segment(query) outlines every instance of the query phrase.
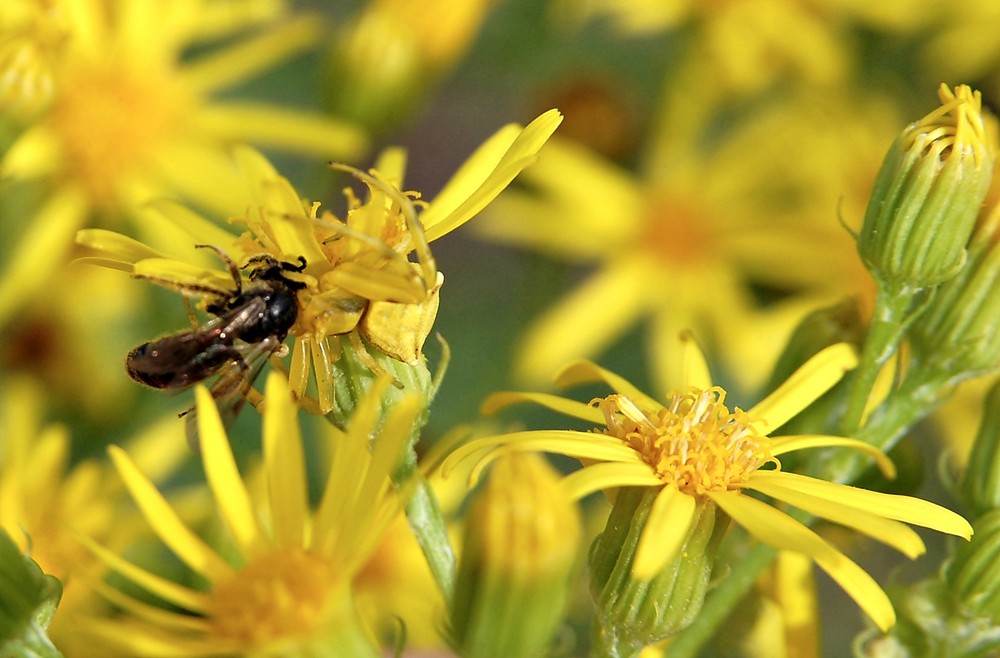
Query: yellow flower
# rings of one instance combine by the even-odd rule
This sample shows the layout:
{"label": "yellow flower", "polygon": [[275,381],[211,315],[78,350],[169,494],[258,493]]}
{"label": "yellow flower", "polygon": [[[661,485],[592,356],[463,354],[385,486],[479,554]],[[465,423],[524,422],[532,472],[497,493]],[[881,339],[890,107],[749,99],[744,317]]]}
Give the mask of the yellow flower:
{"label": "yellow flower", "polygon": [[[577,287],[547,309],[526,331],[516,357],[515,375],[530,386],[549,381],[553,372],[572,358],[593,358],[634,326],[644,322],[657,387],[668,390],[679,387],[666,366],[679,359],[677,333],[690,327],[709,341],[745,386],[758,385],[784,345],[783,338],[806,312],[859,292],[867,273],[858,261],[855,240],[836,220],[838,207],[846,222],[859,223],[885,147],[877,141],[895,133],[897,122],[887,101],[869,96],[862,104],[843,97],[795,96],[746,117],[721,135],[709,131],[718,108],[685,87],[666,101],[660,122],[671,129],[653,135],[640,170],[633,174],[575,144],[556,138],[546,147],[545,157],[522,177],[531,189],[511,191],[491,207],[474,227],[490,239],[533,249],[572,264],[593,268]],[[761,308],[754,291],[762,288],[791,293],[783,302]],[[745,368],[748,355],[758,360]]]}
{"label": "yellow flower", "polygon": [[58,271],[43,294],[36,297],[16,314],[16,320],[0,333],[0,369],[7,375],[18,373],[32,376],[45,387],[47,395],[90,419],[105,422],[124,419],[137,391],[122,374],[119,365],[124,354],[134,345],[125,328],[134,325],[136,307],[143,302],[146,291],[135,286],[119,273],[100,268],[71,266]]}
{"label": "yellow flower", "polygon": [[196,294],[207,289],[224,293],[234,288],[231,276],[216,263],[214,268],[190,264],[198,258],[194,244],[214,245],[239,263],[263,253],[293,264],[305,261],[304,271],[287,274],[305,286],[298,292],[298,319],[290,333],[296,337],[290,371],[291,388],[303,400],[313,374],[318,404],[310,410],[328,414],[334,403],[333,365],[341,351],[340,338],[346,336],[363,359],[361,337],[392,358],[412,365],[422,360],[421,348],[437,312],[437,292],[443,280],[427,244],[460,226],[495,198],[523,168],[535,161],[537,153],[561,121],[559,112],[551,109],[524,128],[511,124],[496,133],[468,159],[431,203],[416,200],[417,194],[400,189],[405,159],[401,150],[390,151],[380,160],[378,170],[366,173],[341,166],[366,184],[370,193],[364,204],[348,191],[348,211],[343,220],[299,197],[288,180],[280,176],[258,152],[243,148],[237,155],[253,192],[255,207],[237,220],[250,230],[237,237],[178,205],[161,203],[155,206],[172,222],[178,260],[170,259],[132,240],[104,230],[82,231],[78,239],[111,266]]}
{"label": "yellow flower", "polygon": [[349,117],[375,132],[380,132],[412,115],[415,105],[425,97],[427,92],[459,62],[474,40],[493,3],[489,0],[466,0],[459,3],[443,0],[415,3],[409,0],[374,0],[364,4],[356,16],[347,21],[330,42],[329,104],[339,115]]}
{"label": "yellow flower", "polygon": [[[51,65],[52,106],[20,135],[0,160],[0,171],[6,179],[46,182],[52,192],[34,216],[26,216],[19,248],[0,277],[0,319],[33,293],[65,258],[75,231],[83,225],[133,210],[153,197],[179,196],[215,210],[245,203],[239,177],[227,155],[233,144],[248,142],[319,156],[354,156],[365,147],[365,138],[354,128],[321,115],[248,100],[219,99],[215,96],[310,46],[320,35],[317,17],[303,14],[276,22],[280,5],[259,0],[225,3],[225,8],[209,0],[60,0],[36,20],[35,31],[45,35],[57,31],[62,36],[57,55]],[[228,38],[227,46],[206,49],[197,57],[187,58],[189,48]],[[247,28],[268,19],[273,25],[248,35]]]}
{"label": "yellow flower", "polygon": [[485,450],[472,474],[473,479],[495,457],[510,451],[537,450],[562,454],[582,460],[583,468],[565,477],[564,484],[575,497],[618,487],[654,487],[659,491],[641,534],[632,567],[634,578],[642,580],[653,577],[673,556],[703,506],[716,506],[759,540],[776,548],[806,554],[846,590],[881,629],[894,623],[894,611],[884,592],[866,572],[798,520],[753,496],[745,495],[746,490],[758,492],[817,516],[851,527],[914,558],[925,550],[922,540],[902,521],[969,538],[972,527],[958,515],[921,499],[873,492],[781,471],[780,455],[797,450],[826,446],[853,448],[873,456],[885,473],[892,473],[891,461],[870,446],[852,439],[829,436],[768,436],[836,383],[857,362],[852,348],[842,343],[818,353],[772,393],[748,411],[725,406],[725,390],[712,385],[704,359],[691,340],[685,340],[683,391],[670,394],[665,405],[658,403],[615,374],[583,361],[569,367],[559,376],[562,385],[603,379],[616,392],[587,404],[547,394],[499,393],[487,400],[484,409],[489,412],[515,402],[532,401],[600,427],[592,432],[560,430],[518,432],[474,441],[452,453],[444,466]]}
{"label": "yellow flower", "polygon": [[[205,585],[201,589],[178,583],[138,566],[92,541],[86,543],[111,569],[172,606],[171,610],[154,608],[120,590],[102,586],[100,591],[127,611],[124,619],[93,619],[87,631],[116,648],[141,656],[294,655],[318,646],[341,647],[346,641],[358,651],[330,655],[366,655],[351,601],[351,583],[401,506],[389,479],[423,402],[417,394],[405,397],[379,425],[378,394],[363,400],[346,432],[324,423],[324,439],[336,445],[321,499],[315,509],[309,508],[304,449],[294,406],[285,379],[273,372],[267,380],[263,435],[264,499],[255,502],[239,473],[220,416],[206,388],[196,390],[199,428],[206,477],[220,516],[232,542],[232,552],[219,552],[190,530],[123,449],[112,447],[109,453],[123,481],[155,534]],[[379,387],[390,385],[384,378]]]}
{"label": "yellow flower", "polygon": [[611,0],[571,0],[555,3],[555,21],[580,23],[597,18],[606,19],[625,34],[640,35],[687,28],[693,56],[713,71],[713,82],[738,93],[758,91],[783,79],[800,79],[813,83],[831,83],[842,79],[848,71],[849,51],[843,20],[833,20],[799,0],[767,0],[759,2],[733,2],[709,3],[687,0],[668,2],[647,1],[622,3]]}
{"label": "yellow flower", "polygon": [[[137,535],[136,524],[121,509],[123,491],[104,463],[91,459],[70,463],[70,436],[66,427],[56,424],[42,425],[42,391],[27,378],[6,379],[6,390],[0,402],[0,527],[48,573],[60,579],[64,588],[58,611],[48,632],[66,657],[93,655],[85,642],[78,637],[83,618],[101,607],[87,583],[103,574],[104,566],[79,544],[76,535],[90,537],[120,551]],[[129,443],[139,459],[157,481],[166,478],[189,452],[176,434],[176,419],[171,417],[149,427]]]}
{"label": "yellow flower", "polygon": [[[992,36],[1000,26],[1000,7],[993,3],[983,3],[972,0],[958,0],[935,7],[933,29],[922,44],[922,63],[936,80],[993,80],[1000,60],[1000,46]],[[995,82],[988,83],[995,90]]]}
{"label": "yellow flower", "polygon": [[35,0],[9,0],[0,7],[0,107],[5,115],[22,121],[30,118],[47,107],[55,94],[55,65],[60,55],[66,36],[66,25],[53,5]]}

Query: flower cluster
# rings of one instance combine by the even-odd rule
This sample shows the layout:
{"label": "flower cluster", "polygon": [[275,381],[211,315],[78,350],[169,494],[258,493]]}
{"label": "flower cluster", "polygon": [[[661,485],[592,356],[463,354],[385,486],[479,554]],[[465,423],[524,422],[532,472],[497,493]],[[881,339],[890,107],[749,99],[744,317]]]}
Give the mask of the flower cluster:
{"label": "flower cluster", "polygon": [[[472,658],[770,656],[938,656],[973,658],[1000,653],[998,404],[1000,359],[998,151],[996,13],[974,0],[947,3],[771,2],[674,3],[547,0],[316,3],[288,0],[7,0],[0,5],[0,657],[22,658],[368,658],[427,655]],[[819,597],[826,579],[847,596]]]}

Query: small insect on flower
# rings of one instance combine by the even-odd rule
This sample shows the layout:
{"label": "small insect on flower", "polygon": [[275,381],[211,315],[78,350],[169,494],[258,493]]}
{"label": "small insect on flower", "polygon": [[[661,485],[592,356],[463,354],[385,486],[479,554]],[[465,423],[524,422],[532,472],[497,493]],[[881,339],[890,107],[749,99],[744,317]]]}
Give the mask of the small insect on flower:
{"label": "small insect on flower", "polygon": [[[299,308],[296,292],[305,285],[287,277],[286,273],[303,271],[307,263],[300,257],[298,265],[279,261],[269,254],[251,257],[243,268],[249,269],[250,285],[244,285],[239,268],[222,250],[210,245],[195,245],[214,251],[227,265],[235,286],[234,291],[203,284],[180,284],[144,277],[177,289],[186,295],[200,295],[206,298],[206,311],[215,316],[199,326],[147,342],[130,351],[126,358],[126,370],[135,381],[157,389],[179,390],[216,376],[211,391],[226,424],[235,419],[265,361],[272,355],[288,351],[283,342],[297,319]],[[198,449],[197,425],[193,408],[180,414],[187,417],[187,435],[193,449]]]}

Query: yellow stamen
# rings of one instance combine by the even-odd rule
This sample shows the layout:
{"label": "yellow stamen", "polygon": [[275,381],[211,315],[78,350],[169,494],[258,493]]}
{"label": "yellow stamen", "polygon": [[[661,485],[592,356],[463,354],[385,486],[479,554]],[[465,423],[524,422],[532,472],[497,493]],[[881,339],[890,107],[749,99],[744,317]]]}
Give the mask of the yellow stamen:
{"label": "yellow stamen", "polygon": [[618,438],[640,454],[664,483],[674,483],[681,492],[691,495],[702,495],[709,491],[724,491],[742,488],[754,471],[767,462],[778,462],[771,456],[768,439],[757,432],[747,414],[738,408],[731,411],[724,405],[725,393],[721,388],[715,387],[707,390],[692,388],[685,394],[674,393],[665,407],[650,411],[641,410],[628,397],[616,394],[596,401],[596,405],[604,414],[607,428],[604,433]]}

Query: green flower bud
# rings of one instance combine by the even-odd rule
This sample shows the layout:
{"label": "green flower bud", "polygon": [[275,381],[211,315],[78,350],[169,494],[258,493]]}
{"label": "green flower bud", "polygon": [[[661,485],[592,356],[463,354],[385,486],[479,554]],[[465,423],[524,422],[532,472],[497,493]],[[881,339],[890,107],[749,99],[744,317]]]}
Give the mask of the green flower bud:
{"label": "green flower bud", "polygon": [[525,658],[545,656],[562,617],[581,532],[577,510],[560,484],[558,473],[539,456],[526,453],[514,453],[500,458],[493,466],[490,480],[470,508],[451,613],[453,640],[464,658]]}
{"label": "green flower bud", "polygon": [[969,457],[960,485],[962,501],[973,517],[978,517],[993,510],[1000,510],[1000,384],[995,384],[984,399],[982,420]]}
{"label": "green flower bud", "polygon": [[61,596],[62,586],[55,577],[44,574],[35,562],[21,554],[17,546],[4,531],[0,531],[0,603],[0,655],[12,658],[60,658],[61,654],[50,642],[45,631],[55,611]]}
{"label": "green flower bud", "polygon": [[[448,360],[447,346],[442,340],[443,354],[437,375],[433,377],[422,354],[412,362],[403,361],[373,346],[362,338],[357,341],[339,340],[341,352],[331,363],[333,405],[326,417],[341,428],[346,428],[359,404],[363,403],[372,387],[380,386],[380,408],[377,413],[382,419],[407,393],[416,392],[424,396],[423,408],[413,421],[410,438],[400,456],[400,462],[392,477],[394,482],[410,489],[404,508],[412,530],[434,576],[446,598],[450,595],[455,575],[455,556],[448,535],[447,524],[431,485],[419,468],[416,446],[422,429],[428,421],[430,404],[436,392]],[[390,386],[378,383],[386,374],[393,378]]]}
{"label": "green flower bud", "polygon": [[993,372],[1000,366],[1000,297],[995,293],[1000,287],[1000,249],[996,246],[1000,238],[1000,205],[996,205],[976,229],[968,248],[968,262],[959,275],[938,288],[927,310],[910,330],[915,369],[922,369],[927,376],[955,380]]}
{"label": "green flower bud", "polygon": [[1000,647],[1000,510],[993,510],[974,521],[974,533],[970,541],[961,543],[946,567],[935,577],[904,588],[897,587],[891,592],[897,615],[897,624],[887,633],[883,634],[872,628],[855,642],[855,655],[876,658],[909,658],[938,656],[952,658],[976,658],[999,655]]}
{"label": "green flower bud", "polygon": [[878,175],[858,239],[858,249],[862,259],[881,286],[895,292],[907,293],[940,283],[957,274],[965,258],[965,247],[990,184],[995,158],[996,131],[995,118],[983,114],[980,94],[963,85],[951,90],[943,85],[938,92],[942,105],[919,121],[907,127],[891,146]]}
{"label": "green flower bud", "polygon": [[357,344],[347,340],[340,340],[341,352],[332,364],[334,398],[333,408],[328,416],[338,427],[346,427],[359,401],[364,400],[368,392],[383,373],[393,377],[393,385],[384,388],[382,408],[383,413],[394,406],[408,392],[419,392],[427,402],[424,412],[416,419],[415,430],[419,430],[427,422],[427,408],[434,396],[437,383],[427,366],[426,359],[422,358],[412,364],[397,359],[361,340]]}
{"label": "green flower bud", "polygon": [[680,631],[690,624],[701,609],[711,573],[718,537],[714,532],[716,525],[716,509],[711,503],[700,503],[685,543],[670,562],[649,581],[637,581],[632,576],[632,566],[640,535],[658,490],[654,488],[627,488],[619,490],[605,529],[592,546],[589,560],[591,590],[598,612],[597,642],[606,648],[606,655],[633,655],[640,649]]}
{"label": "green flower bud", "polygon": [[978,518],[973,524],[974,534],[969,542],[960,545],[948,566],[945,575],[951,595],[958,599],[963,616],[988,617],[994,625],[1000,624],[1000,509],[995,509]]}

